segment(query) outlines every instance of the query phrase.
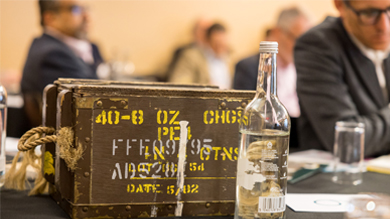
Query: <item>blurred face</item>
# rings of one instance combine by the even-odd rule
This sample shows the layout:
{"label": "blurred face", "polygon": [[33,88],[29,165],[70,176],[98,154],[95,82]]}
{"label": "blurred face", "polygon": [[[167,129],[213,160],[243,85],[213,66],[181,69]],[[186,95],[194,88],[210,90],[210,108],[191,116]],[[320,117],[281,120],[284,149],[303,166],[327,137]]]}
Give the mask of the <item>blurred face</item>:
{"label": "blurred face", "polygon": [[216,31],[212,33],[209,40],[209,45],[211,49],[212,49],[216,56],[221,57],[227,54],[228,50],[228,40],[227,35],[225,31]]}
{"label": "blurred face", "polygon": [[76,38],[83,39],[87,37],[89,18],[85,5],[81,2],[76,0],[59,0],[58,10],[54,12],[47,12],[49,13],[46,24],[54,28],[64,34]]}
{"label": "blurred face", "polygon": [[210,20],[204,19],[200,19],[199,21],[198,19],[194,32],[194,39],[196,42],[197,43],[201,45],[205,44],[206,40],[206,32],[208,28],[212,25],[212,22]]}
{"label": "blurred face", "polygon": [[282,62],[286,65],[287,65],[293,62],[293,51],[295,44],[296,39],[309,29],[312,25],[311,24],[305,17],[301,16],[296,18],[289,28],[285,30],[278,28],[277,32],[277,40],[279,43],[279,50],[278,55],[281,59]]}
{"label": "blurred face", "polygon": [[[366,46],[372,49],[379,50],[384,50],[390,47],[390,0],[362,0],[360,1],[349,1],[349,3],[340,2],[336,2],[336,6],[339,11],[345,27],[348,32],[353,35],[361,42]],[[387,10],[389,12],[384,12]]]}

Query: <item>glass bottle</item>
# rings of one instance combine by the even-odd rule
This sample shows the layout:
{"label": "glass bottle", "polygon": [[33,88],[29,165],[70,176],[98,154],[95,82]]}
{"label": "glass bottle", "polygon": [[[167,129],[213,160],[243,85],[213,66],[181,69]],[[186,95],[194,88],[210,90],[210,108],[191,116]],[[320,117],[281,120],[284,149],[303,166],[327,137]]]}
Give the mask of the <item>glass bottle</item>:
{"label": "glass bottle", "polygon": [[0,152],[0,187],[2,187],[4,183],[4,181],[3,177],[5,173],[6,165],[5,144],[6,136],[6,130],[7,110],[7,104],[6,106],[7,98],[7,93],[5,88],[0,84],[0,145],[1,143]]}
{"label": "glass bottle", "polygon": [[280,219],[284,219],[286,206],[285,201],[285,197],[287,190],[287,160],[289,148],[290,122],[290,118],[286,109],[277,97],[276,80],[276,55],[278,51],[278,43],[264,41],[260,43],[260,52],[257,88],[256,95],[244,110],[240,125],[240,140],[237,173],[236,202],[235,215],[235,219],[261,219],[265,218]]}

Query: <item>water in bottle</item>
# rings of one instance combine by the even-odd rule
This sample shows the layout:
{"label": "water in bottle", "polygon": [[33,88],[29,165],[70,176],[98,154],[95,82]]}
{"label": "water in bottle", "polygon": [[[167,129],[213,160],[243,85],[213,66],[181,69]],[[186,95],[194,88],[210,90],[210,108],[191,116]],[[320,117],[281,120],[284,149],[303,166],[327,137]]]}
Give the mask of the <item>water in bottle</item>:
{"label": "water in bottle", "polygon": [[260,42],[260,57],[257,90],[255,98],[251,101],[245,109],[240,124],[240,135],[239,154],[237,172],[236,197],[235,219],[285,219],[287,183],[287,162],[289,147],[290,123],[290,118],[285,107],[282,105],[277,96],[276,89],[276,55],[279,45],[275,42]]}

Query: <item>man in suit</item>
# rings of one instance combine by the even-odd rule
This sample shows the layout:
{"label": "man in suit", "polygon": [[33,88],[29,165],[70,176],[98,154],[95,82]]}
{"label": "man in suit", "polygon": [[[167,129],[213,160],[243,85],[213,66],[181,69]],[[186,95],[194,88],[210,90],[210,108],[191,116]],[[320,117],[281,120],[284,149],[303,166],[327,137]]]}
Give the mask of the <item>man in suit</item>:
{"label": "man in suit", "polygon": [[90,43],[87,39],[88,24],[89,20],[88,14],[84,5],[76,0],[40,0],[39,4],[41,19],[41,24],[43,28],[43,35],[34,40],[30,48],[24,68],[21,83],[21,88],[25,102],[25,110],[32,126],[37,126],[41,124],[41,109],[42,94],[45,86],[53,82],[60,77],[69,78],[82,78],[97,79],[96,70],[98,64],[103,61],[96,45]]}
{"label": "man in suit", "polygon": [[226,28],[222,24],[215,23],[206,31],[206,44],[204,47],[196,46],[185,50],[179,58],[171,76],[170,81],[176,83],[190,83],[216,85],[223,89],[227,89],[231,87],[231,80],[229,70],[226,62],[228,51]]}
{"label": "man in suit", "polygon": [[297,69],[297,89],[301,110],[301,116],[299,122],[299,130],[301,146],[304,149],[314,148],[332,151],[333,147],[335,123],[340,120],[361,122],[365,124],[365,156],[373,156],[390,153],[390,110],[389,106],[390,76],[390,61],[389,57],[390,41],[390,0],[378,0],[344,1],[335,0],[334,3],[340,14],[340,18],[328,17],[319,25],[310,30],[297,41],[295,49],[295,65]]}
{"label": "man in suit", "polygon": [[[300,7],[292,7],[282,10],[280,13],[275,27],[267,31],[266,38],[267,41],[277,41],[279,45],[279,51],[277,55],[277,96],[286,107],[291,118],[290,147],[298,147],[297,126],[297,119],[300,115],[298,99],[296,92],[296,76],[295,67],[293,63],[293,48],[297,38],[311,27],[311,23],[308,15]],[[249,90],[256,90],[257,86],[257,82],[259,59],[259,52],[257,54],[244,59],[237,63],[235,68],[234,85],[233,84],[234,89]]]}
{"label": "man in suit", "polygon": [[193,37],[193,42],[190,43],[182,46],[178,48],[174,51],[171,62],[169,64],[166,75],[166,81],[169,81],[172,75],[174,69],[177,63],[177,62],[182,55],[185,50],[190,49],[194,47],[205,47],[206,41],[206,33],[208,29],[212,24],[212,22],[208,19],[204,17],[197,19],[196,21],[192,31]]}

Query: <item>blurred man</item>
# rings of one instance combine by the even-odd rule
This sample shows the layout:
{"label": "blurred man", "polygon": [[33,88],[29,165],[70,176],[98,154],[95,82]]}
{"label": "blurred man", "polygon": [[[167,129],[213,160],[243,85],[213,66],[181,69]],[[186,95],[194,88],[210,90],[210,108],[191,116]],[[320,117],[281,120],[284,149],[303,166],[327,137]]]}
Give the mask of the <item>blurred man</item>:
{"label": "blurred man", "polygon": [[179,58],[187,48],[188,49],[195,47],[204,48],[206,43],[206,34],[207,30],[212,24],[212,22],[208,19],[203,17],[198,19],[195,23],[193,30],[193,42],[183,46],[176,49],[173,55],[166,74],[166,80],[171,80],[170,77],[172,76],[173,70],[175,67]]}
{"label": "blurred man", "polygon": [[225,27],[223,25],[216,23],[209,28],[206,33],[206,43],[204,47],[200,47],[198,46],[185,50],[182,55],[178,60],[176,66],[174,67],[172,75],[170,79],[171,82],[180,83],[192,83],[216,85],[223,89],[227,89],[231,87],[231,80],[229,70],[226,62],[228,51],[227,35]]}
{"label": "blurred man", "polygon": [[[278,48],[279,50],[277,56],[277,94],[282,103],[285,105],[291,118],[291,130],[290,145],[294,147],[298,147],[297,128],[297,119],[300,115],[300,111],[296,89],[296,74],[295,67],[293,63],[293,49],[297,38],[311,27],[311,23],[310,20],[303,10],[297,7],[293,7],[282,10],[279,16],[275,27],[267,31],[266,38],[267,41],[277,41],[279,45]],[[251,90],[256,90],[257,86],[257,80],[259,60],[259,54],[257,54],[240,61],[236,66],[235,70],[234,85],[234,89]]]}
{"label": "blurred man", "polygon": [[361,122],[365,124],[365,156],[373,156],[390,153],[390,110],[389,106],[390,80],[390,61],[389,57],[390,43],[390,0],[377,0],[343,1],[335,0],[334,3],[341,17],[328,17],[319,25],[309,31],[298,40],[295,49],[295,64],[297,68],[297,88],[301,109],[301,117],[299,123],[300,140],[302,148],[314,148],[332,151],[333,147],[335,122],[341,120]]}
{"label": "blurred man", "polygon": [[69,78],[85,78],[96,79],[96,68],[102,59],[96,46],[87,41],[89,17],[85,7],[82,3],[76,0],[40,0],[39,5],[41,20],[41,24],[43,28],[43,34],[38,38],[34,39],[29,51],[23,72],[21,83],[21,88],[25,102],[25,110],[33,126],[41,125],[41,115],[40,111],[42,95],[45,86],[51,83],[60,77]]}

